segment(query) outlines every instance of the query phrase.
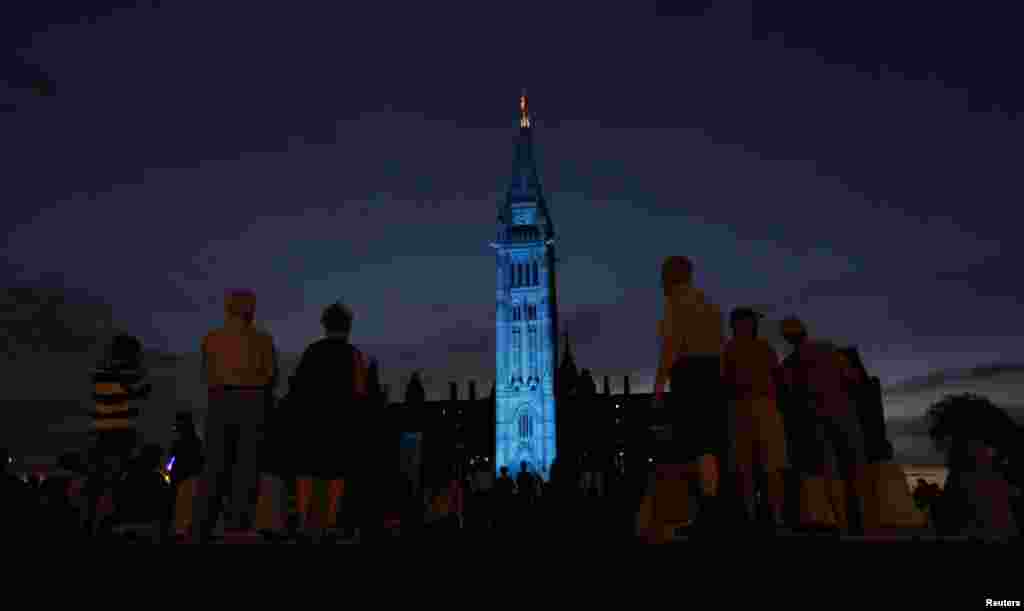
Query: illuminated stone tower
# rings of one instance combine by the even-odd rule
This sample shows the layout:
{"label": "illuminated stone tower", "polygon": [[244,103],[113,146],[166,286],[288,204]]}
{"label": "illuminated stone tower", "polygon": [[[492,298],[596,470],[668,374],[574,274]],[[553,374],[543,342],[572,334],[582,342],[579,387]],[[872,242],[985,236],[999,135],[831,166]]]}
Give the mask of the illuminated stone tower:
{"label": "illuminated stone tower", "polygon": [[516,151],[514,172],[503,202],[499,203],[497,240],[492,245],[496,251],[497,276],[496,347],[496,469],[506,465],[514,475],[523,460],[546,480],[556,452],[555,437],[556,416],[554,376],[558,361],[558,335],[554,238],[554,227],[541,187],[534,157],[533,140],[526,91],[520,98],[520,126]]}

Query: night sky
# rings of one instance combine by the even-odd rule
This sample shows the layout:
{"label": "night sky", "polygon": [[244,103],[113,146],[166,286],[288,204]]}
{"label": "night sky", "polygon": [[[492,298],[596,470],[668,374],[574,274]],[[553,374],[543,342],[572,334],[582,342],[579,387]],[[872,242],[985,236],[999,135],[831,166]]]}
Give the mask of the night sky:
{"label": "night sky", "polygon": [[[697,263],[697,282],[724,307],[759,304],[776,317],[795,312],[806,318],[812,335],[861,345],[869,369],[889,384],[938,370],[1024,360],[1024,289],[1020,281],[1022,94],[1017,64],[1024,51],[1009,14],[875,9],[872,3],[764,3],[752,10],[747,2],[614,3],[614,12],[597,6],[523,1],[445,7],[445,3],[167,2],[105,7],[90,14],[0,14],[0,151],[5,169],[0,186],[4,286],[63,295],[66,311],[108,311],[111,320],[165,353],[194,353],[204,333],[222,320],[224,288],[247,286],[258,293],[258,316],[286,353],[297,353],[320,334],[319,312],[326,303],[342,298],[357,312],[352,341],[379,359],[385,381],[400,386],[414,368],[423,370],[431,396],[445,395],[448,380],[476,378],[485,394],[493,376],[496,207],[511,176],[520,90],[528,88],[541,175],[559,236],[559,300],[579,364],[599,376],[631,374],[634,391],[649,391],[656,359],[655,322],[660,315],[659,263],[665,255],[687,254]],[[80,344],[42,345],[9,316],[10,353],[77,351]]]}

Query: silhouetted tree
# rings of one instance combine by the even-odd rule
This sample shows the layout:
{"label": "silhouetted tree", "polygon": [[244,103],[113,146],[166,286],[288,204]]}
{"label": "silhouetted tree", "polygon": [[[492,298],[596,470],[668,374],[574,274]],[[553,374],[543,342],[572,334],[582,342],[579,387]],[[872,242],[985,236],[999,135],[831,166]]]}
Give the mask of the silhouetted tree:
{"label": "silhouetted tree", "polygon": [[970,467],[967,442],[971,440],[981,441],[993,448],[1003,457],[1015,452],[1016,441],[1020,438],[1020,428],[1005,412],[985,397],[969,393],[946,396],[928,409],[929,435],[938,449],[947,455],[947,464],[952,471]]}
{"label": "silhouetted tree", "polygon": [[405,396],[405,402],[407,406],[417,406],[422,405],[425,401],[425,390],[420,378],[419,372],[414,372],[407,386]]}
{"label": "silhouetted tree", "polygon": [[589,369],[583,369],[577,382],[577,392],[580,396],[591,397],[595,396],[597,392],[596,384]]}

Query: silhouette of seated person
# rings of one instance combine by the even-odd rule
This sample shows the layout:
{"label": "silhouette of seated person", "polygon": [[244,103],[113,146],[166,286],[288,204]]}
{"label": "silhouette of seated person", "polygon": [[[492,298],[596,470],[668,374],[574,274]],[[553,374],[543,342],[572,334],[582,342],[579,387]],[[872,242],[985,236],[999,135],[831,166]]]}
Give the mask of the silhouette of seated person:
{"label": "silhouette of seated person", "polygon": [[6,541],[8,536],[21,532],[31,515],[29,511],[32,498],[32,492],[26,482],[22,481],[16,474],[12,472],[13,458],[7,448],[0,448],[0,493],[0,499],[4,499],[0,506],[0,535]]}
{"label": "silhouette of seated person", "polygon": [[55,542],[66,542],[76,537],[79,533],[78,515],[71,504],[67,494],[69,477],[56,476],[47,478],[42,482],[38,497],[38,513],[35,517],[41,527],[40,535],[45,539],[51,539]]}
{"label": "silhouette of seated person", "polygon": [[164,517],[166,505],[170,502],[169,487],[161,471],[164,452],[162,447],[156,444],[146,444],[125,475],[119,487],[117,517],[119,522],[135,524],[158,521]]}

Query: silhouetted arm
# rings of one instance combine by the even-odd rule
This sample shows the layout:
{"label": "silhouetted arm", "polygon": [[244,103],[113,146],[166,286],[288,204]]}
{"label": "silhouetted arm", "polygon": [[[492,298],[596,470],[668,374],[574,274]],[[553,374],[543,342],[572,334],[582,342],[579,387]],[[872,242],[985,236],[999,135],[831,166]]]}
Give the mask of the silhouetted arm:
{"label": "silhouetted arm", "polygon": [[269,386],[271,390],[275,389],[278,387],[280,380],[280,367],[279,354],[275,346],[271,343],[271,365],[272,369],[271,380]]}

